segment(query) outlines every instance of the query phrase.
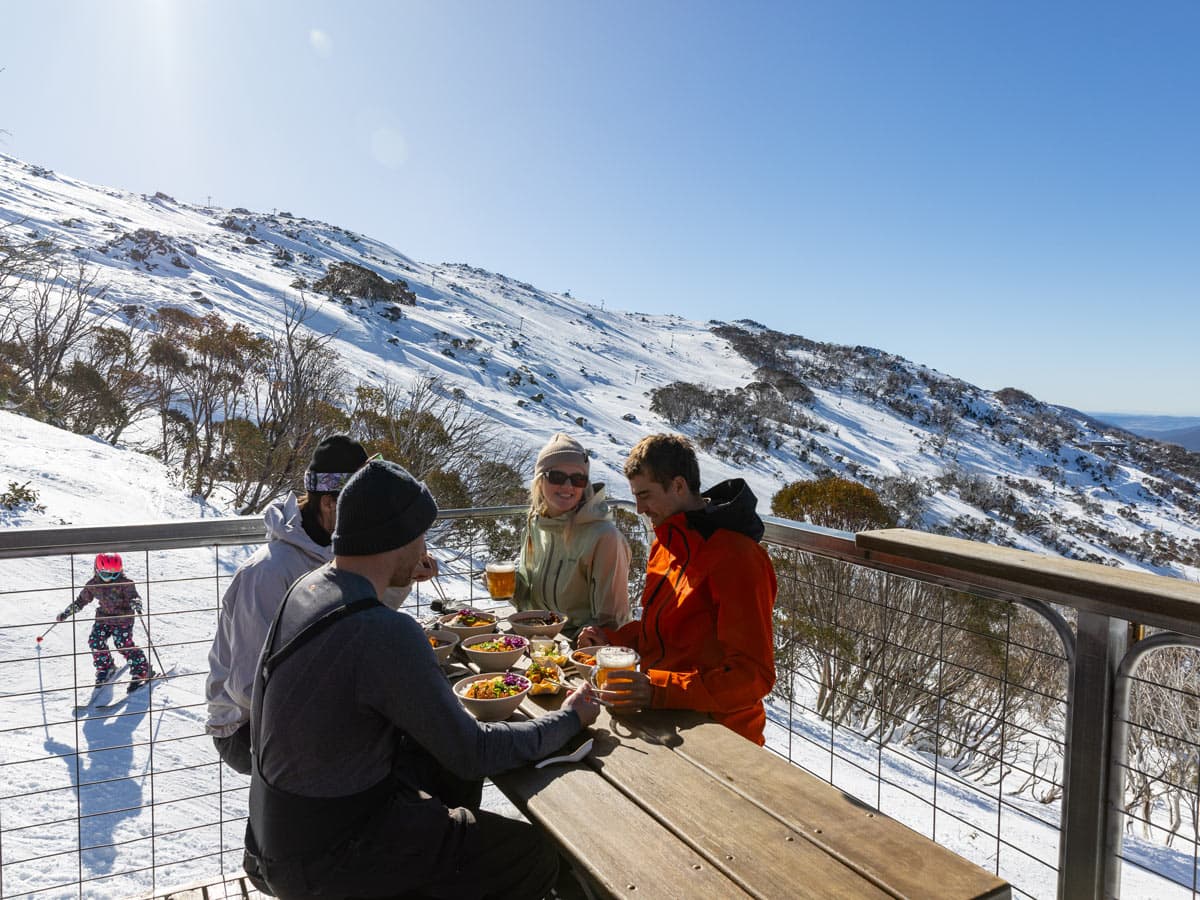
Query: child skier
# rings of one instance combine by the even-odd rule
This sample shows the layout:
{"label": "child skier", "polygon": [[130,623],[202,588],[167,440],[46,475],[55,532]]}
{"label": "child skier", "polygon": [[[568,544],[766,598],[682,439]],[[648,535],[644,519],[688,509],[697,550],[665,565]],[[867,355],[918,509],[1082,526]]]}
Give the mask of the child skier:
{"label": "child skier", "polygon": [[128,689],[130,693],[141,687],[153,674],[143,651],[133,644],[133,615],[142,613],[142,603],[134,585],[123,572],[123,563],[119,554],[101,554],[95,556],[94,575],[85,585],[74,602],[55,618],[57,622],[61,622],[83,608],[94,599],[98,602],[96,616],[88,641],[96,671],[96,687],[105,684],[114,674],[116,667],[107,646],[107,639],[112,636],[115,649],[119,650],[129,664],[132,678]]}

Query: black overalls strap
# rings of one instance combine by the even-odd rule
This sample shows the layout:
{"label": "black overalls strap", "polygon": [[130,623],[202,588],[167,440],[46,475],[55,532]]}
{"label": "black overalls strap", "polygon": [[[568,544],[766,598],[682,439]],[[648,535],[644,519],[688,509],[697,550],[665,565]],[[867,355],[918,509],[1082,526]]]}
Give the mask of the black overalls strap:
{"label": "black overalls strap", "polygon": [[375,597],[369,596],[332,608],[307,625],[277,652],[271,653],[277,633],[277,627],[282,618],[283,604],[270,630],[264,647],[264,658],[262,662],[263,691],[274,670],[296,651],[338,621],[355,613],[382,605]]}
{"label": "black overalls strap", "polygon": [[267,636],[254,683],[252,705],[257,714],[252,718],[252,761],[247,848],[258,860],[261,871],[274,888],[283,883],[295,888],[298,880],[306,882],[305,857],[327,850],[353,830],[354,826],[394,788],[389,778],[361,792],[344,797],[318,798],[296,795],[271,785],[262,774],[261,761],[263,746],[261,739],[263,696],[272,676],[280,666],[298,650],[333,625],[356,613],[382,605],[375,597],[366,597],[335,607],[307,625],[276,652],[274,648],[287,600],[286,595]]}

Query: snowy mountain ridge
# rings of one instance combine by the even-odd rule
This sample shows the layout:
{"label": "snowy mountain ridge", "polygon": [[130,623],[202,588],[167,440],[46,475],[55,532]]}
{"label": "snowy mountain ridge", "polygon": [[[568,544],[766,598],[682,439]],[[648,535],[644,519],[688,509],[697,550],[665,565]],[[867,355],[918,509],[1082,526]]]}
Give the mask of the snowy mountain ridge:
{"label": "snowy mountain ridge", "polygon": [[[533,455],[554,430],[574,434],[594,453],[593,470],[617,496],[629,496],[620,468],[629,447],[648,432],[676,429],[697,441],[705,485],[733,476],[746,477],[767,514],[772,496],[788,482],[833,474],[868,484],[899,512],[901,524],[1029,549],[1192,578],[1200,573],[1200,455],[1138,437],[1078,412],[1040,402],[1017,389],[987,391],[878,349],[819,343],[748,321],[699,323],[676,315],[649,315],[612,309],[464,264],[427,264],[344,228],[284,212],[260,213],[177,202],[167,194],[141,195],[91,185],[0,154],[0,225],[29,240],[52,242],[95,271],[106,289],[96,307],[130,323],[169,306],[197,315],[213,313],[263,334],[278,326],[286,305],[305,298],[311,308],[307,326],[326,335],[358,384],[406,383],[430,375]],[[371,270],[387,287],[386,298],[337,294],[318,287],[340,263]],[[99,524],[45,502],[45,513],[23,515],[19,524]],[[39,477],[8,465],[0,484]]]}

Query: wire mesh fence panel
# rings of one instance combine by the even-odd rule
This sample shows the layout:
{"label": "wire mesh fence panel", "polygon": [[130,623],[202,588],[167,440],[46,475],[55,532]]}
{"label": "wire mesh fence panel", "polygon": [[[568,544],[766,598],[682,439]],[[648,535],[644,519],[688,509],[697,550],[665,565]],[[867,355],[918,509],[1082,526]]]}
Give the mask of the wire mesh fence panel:
{"label": "wire mesh fence panel", "polygon": [[1057,633],[1034,612],[1012,604],[777,546],[771,550],[780,584],[776,615],[777,683],[770,709],[773,731],[768,743],[792,761],[857,798],[1011,881],[1019,894],[1054,896],[1062,778],[1068,661]]}
{"label": "wire mesh fence panel", "polygon": [[1167,646],[1147,654],[1132,677],[1128,715],[1118,722],[1125,737],[1124,748],[1117,753],[1123,787],[1121,802],[1121,897],[1137,896],[1149,886],[1157,897],[1194,897],[1198,891],[1200,815],[1200,648]]}
{"label": "wire mesh fence panel", "polygon": [[[142,611],[127,618],[129,647],[109,637],[105,651],[121,669],[104,706],[89,703],[98,668],[89,639],[107,619],[94,600],[57,625],[54,618],[71,606],[93,573],[91,554],[0,560],[0,568],[20,573],[18,580],[5,571],[0,592],[0,671],[7,687],[0,724],[0,818],[1,892],[5,897],[138,896],[162,884],[193,881],[220,871],[223,792],[241,793],[226,813],[231,820],[245,815],[245,785],[219,764],[205,729],[207,660],[224,588],[239,563],[255,548],[247,547],[203,547],[123,553],[124,570],[141,599]],[[154,671],[169,676],[128,695],[136,652],[143,654]]]}
{"label": "wire mesh fence panel", "polygon": [[[97,604],[90,604],[60,623],[55,618],[73,602],[93,573],[91,553],[0,558],[0,681],[4,714],[0,715],[0,897],[146,897],[180,885],[208,883],[224,878],[239,892],[249,780],[220,763],[206,728],[208,656],[221,614],[222,598],[236,570],[262,543],[218,544],[166,549],[122,549],[125,572],[141,597],[142,613],[132,618],[132,650],[140,650],[157,673],[169,675],[126,697],[130,668],[122,668],[107,706],[90,705],[96,673],[90,640]],[[429,547],[439,565],[436,579],[414,584],[399,609],[430,622],[436,600],[446,609],[463,606],[499,612],[508,610],[508,600],[489,596],[483,570],[489,560],[516,558],[525,512],[508,508],[436,521],[429,535]],[[640,555],[642,569],[648,540],[641,518],[626,514],[619,525]],[[129,663],[109,642],[116,665]],[[630,595],[641,595],[636,581]]]}

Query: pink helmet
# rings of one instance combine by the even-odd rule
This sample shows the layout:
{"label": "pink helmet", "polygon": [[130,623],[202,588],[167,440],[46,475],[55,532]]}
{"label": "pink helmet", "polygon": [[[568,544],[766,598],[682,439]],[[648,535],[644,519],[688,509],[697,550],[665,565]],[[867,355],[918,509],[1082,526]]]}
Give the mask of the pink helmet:
{"label": "pink helmet", "polygon": [[98,554],[95,558],[95,573],[104,580],[110,581],[115,579],[120,576],[123,570],[123,564],[121,556],[115,553],[110,553],[106,554]]}

